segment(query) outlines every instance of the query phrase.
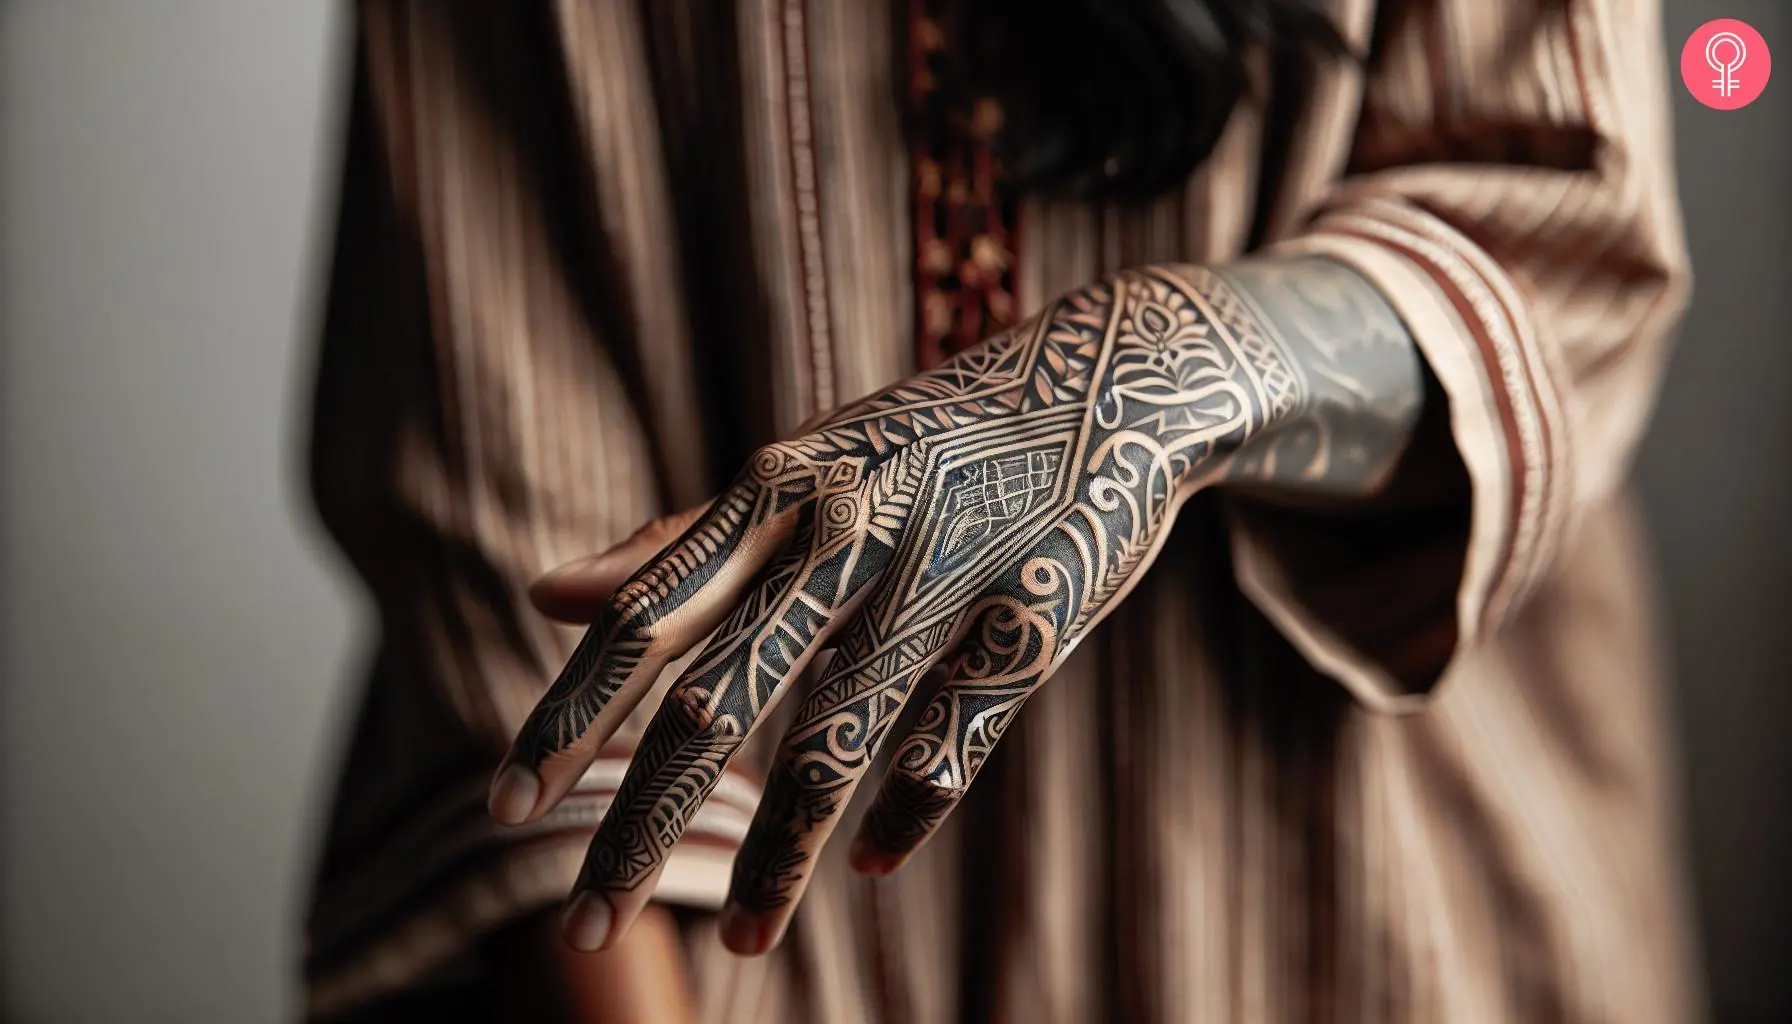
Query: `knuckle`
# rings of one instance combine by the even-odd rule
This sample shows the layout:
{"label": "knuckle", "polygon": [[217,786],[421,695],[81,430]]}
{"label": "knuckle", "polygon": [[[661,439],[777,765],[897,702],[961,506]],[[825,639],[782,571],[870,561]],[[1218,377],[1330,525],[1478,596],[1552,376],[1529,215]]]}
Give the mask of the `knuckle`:
{"label": "knuckle", "polygon": [[688,688],[674,691],[668,695],[664,711],[672,716],[687,732],[702,733],[714,728],[716,721],[715,714],[704,694]]}
{"label": "knuckle", "polygon": [[949,767],[941,766],[924,772],[919,772],[899,767],[891,771],[887,783],[888,794],[892,802],[917,809],[945,807],[955,803],[963,796],[968,786]]}
{"label": "knuckle", "polygon": [[669,716],[680,734],[691,740],[725,746],[743,737],[744,730],[740,721],[733,715],[717,709],[709,693],[701,687],[679,687],[668,694],[661,713]]}
{"label": "knuckle", "polygon": [[628,581],[611,596],[606,607],[606,620],[610,625],[608,641],[613,644],[617,642],[646,645],[654,639],[651,614],[657,599],[658,589],[650,575],[644,573]]}
{"label": "knuckle", "polygon": [[947,817],[957,805],[964,792],[964,788],[937,774],[920,775],[904,771],[894,771],[887,779],[879,800],[866,820],[862,835],[872,848],[891,855],[905,855],[920,846]]}

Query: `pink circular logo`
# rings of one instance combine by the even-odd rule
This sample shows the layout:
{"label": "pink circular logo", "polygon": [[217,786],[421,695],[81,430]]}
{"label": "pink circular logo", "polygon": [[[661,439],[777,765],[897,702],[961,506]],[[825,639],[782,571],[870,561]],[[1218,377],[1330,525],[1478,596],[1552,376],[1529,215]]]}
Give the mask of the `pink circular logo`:
{"label": "pink circular logo", "polygon": [[1706,106],[1721,110],[1734,110],[1748,105],[1761,95],[1771,75],[1771,57],[1765,40],[1753,27],[1737,19],[1718,19],[1706,23],[1696,30],[1685,44],[1681,57],[1681,71],[1684,82],[1693,96]]}

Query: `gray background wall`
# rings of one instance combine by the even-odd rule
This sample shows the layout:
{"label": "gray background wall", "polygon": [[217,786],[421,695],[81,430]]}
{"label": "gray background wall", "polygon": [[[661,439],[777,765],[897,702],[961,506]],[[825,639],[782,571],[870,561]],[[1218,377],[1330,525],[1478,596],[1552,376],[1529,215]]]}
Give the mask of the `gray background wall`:
{"label": "gray background wall", "polygon": [[1665,30],[1677,68],[1679,45],[1703,22],[1717,17],[1742,18],[1760,31],[1781,62],[1762,99],[1739,112],[1708,111],[1676,84],[1677,163],[1696,279],[1694,300],[1637,475],[1652,518],[1669,609],[1687,761],[1685,774],[1696,886],[1707,942],[1707,968],[1722,1022],[1792,1022],[1792,726],[1792,4],[1784,0],[1666,0]]}
{"label": "gray background wall", "polygon": [[[301,504],[293,450],[308,370],[311,312],[331,193],[343,23],[328,0],[0,0],[0,902],[0,1014],[21,1021],[265,1021],[285,1018],[295,1003],[290,976],[302,875],[356,620],[356,598],[321,553]],[[1792,262],[1785,241],[1792,232],[1792,70],[1747,111],[1719,115],[1679,94],[1680,172],[1700,288],[1639,475],[1652,509],[1673,614],[1697,885],[1720,1020],[1792,1019],[1792,885],[1783,872],[1792,808],[1778,788],[1792,778],[1792,547],[1784,521],[1792,501]],[[1792,5],[1780,0],[1667,0],[1667,33],[1674,47],[1707,18],[1741,16],[1792,55]]]}
{"label": "gray background wall", "polygon": [[341,2],[318,0],[0,0],[0,548],[0,1005],[17,1021],[203,1024],[284,1020],[291,1005],[296,911],[330,714],[346,673],[351,593],[329,575],[303,515],[292,447],[310,358],[309,309],[333,186]]}

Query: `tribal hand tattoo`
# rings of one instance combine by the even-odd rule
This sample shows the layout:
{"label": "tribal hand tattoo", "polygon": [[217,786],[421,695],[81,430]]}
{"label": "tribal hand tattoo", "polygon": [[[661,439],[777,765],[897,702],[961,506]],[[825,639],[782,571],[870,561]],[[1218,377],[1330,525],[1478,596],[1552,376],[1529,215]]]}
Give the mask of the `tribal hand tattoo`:
{"label": "tribal hand tattoo", "polygon": [[1061,298],[1032,320],[930,370],[836,412],[803,436],[766,446],[697,522],[620,589],[516,738],[505,772],[525,782],[518,821],[541,816],[567,791],[669,662],[709,638],[665,696],[593,841],[578,887],[608,904],[607,946],[644,905],[670,850],[743,741],[824,647],[834,658],[801,699],[735,868],[726,937],[737,952],[762,952],[783,928],[836,821],[911,699],[927,702],[896,748],[853,853],[861,870],[893,871],[949,814],[1026,700],[1139,579],[1164,541],[1181,502],[1216,481],[1341,494],[1370,492],[1392,467],[1420,410],[1421,366],[1399,318],[1366,281],[1339,263],[1308,258],[1253,261],[1218,270],[1174,265],[1125,272]]}

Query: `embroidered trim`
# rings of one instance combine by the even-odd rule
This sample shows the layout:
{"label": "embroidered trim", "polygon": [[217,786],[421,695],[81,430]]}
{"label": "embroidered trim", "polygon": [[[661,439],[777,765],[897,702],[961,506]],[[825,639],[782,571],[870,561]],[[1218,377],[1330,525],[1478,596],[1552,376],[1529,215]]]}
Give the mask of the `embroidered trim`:
{"label": "embroidered trim", "polygon": [[807,56],[807,0],[784,0],[782,11],[787,137],[798,241],[803,307],[799,314],[806,329],[811,367],[811,407],[807,412],[833,408],[837,403],[834,386],[829,295],[814,142],[814,124],[809,63]]}

